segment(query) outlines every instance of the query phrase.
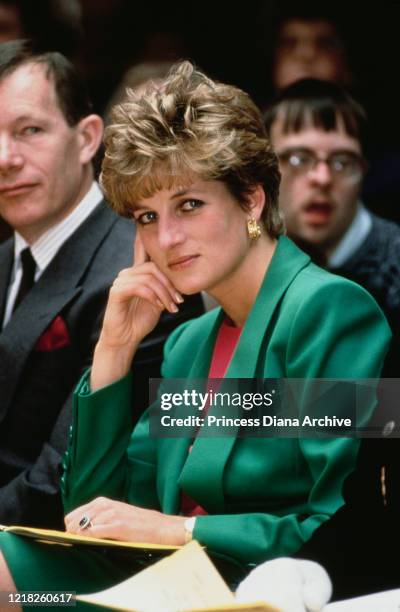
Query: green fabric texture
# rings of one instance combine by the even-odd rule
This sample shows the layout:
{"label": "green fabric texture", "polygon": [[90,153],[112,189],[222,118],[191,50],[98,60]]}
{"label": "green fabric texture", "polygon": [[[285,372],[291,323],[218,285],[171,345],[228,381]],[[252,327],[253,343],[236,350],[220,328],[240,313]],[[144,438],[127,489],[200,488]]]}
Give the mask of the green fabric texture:
{"label": "green fabric texture", "polygon": [[[0,549],[6,557],[11,572],[15,579],[19,591],[61,591],[83,593],[96,592],[112,586],[126,579],[142,569],[149,564],[148,559],[140,558],[109,549],[102,548],[72,547],[50,544],[42,544],[30,539],[7,533],[0,533]],[[94,610],[93,606],[81,602],[77,602],[70,610]],[[60,610],[60,606],[35,606],[35,610]],[[32,610],[32,606],[26,606],[26,610]]]}
{"label": "green fabric texture", "polygon": [[[197,517],[193,535],[212,552],[231,557],[244,564],[257,564],[268,559],[293,553],[343,504],[341,492],[344,479],[353,467],[358,447],[357,440],[341,438],[319,439],[235,438],[206,438],[198,436],[188,454],[190,440],[183,438],[151,438],[149,434],[149,411],[145,412],[131,436],[129,423],[132,406],[129,376],[90,395],[85,380],[74,397],[74,423],[62,484],[66,512],[100,495],[173,514],[179,514],[182,489],[205,508],[210,515]],[[318,268],[287,237],[281,237],[256,301],[247,320],[227,373],[229,378],[375,378],[379,376],[390,338],[390,332],[384,316],[370,295],[359,286]],[[172,333],[166,344],[163,376],[167,378],[206,378],[217,333],[224,315],[219,308],[182,326]],[[13,563],[17,585],[20,573],[18,563]]]}

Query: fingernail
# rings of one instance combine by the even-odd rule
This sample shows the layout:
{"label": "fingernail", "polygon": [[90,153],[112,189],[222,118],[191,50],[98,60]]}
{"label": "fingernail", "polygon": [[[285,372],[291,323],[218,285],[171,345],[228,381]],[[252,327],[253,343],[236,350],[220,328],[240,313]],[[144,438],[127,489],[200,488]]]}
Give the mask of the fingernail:
{"label": "fingernail", "polygon": [[175,293],[175,300],[179,303],[183,303],[184,301],[184,299],[180,293],[176,292]]}
{"label": "fingernail", "polygon": [[180,311],[179,310],[175,303],[171,302],[171,303],[170,307],[172,312],[176,313]]}

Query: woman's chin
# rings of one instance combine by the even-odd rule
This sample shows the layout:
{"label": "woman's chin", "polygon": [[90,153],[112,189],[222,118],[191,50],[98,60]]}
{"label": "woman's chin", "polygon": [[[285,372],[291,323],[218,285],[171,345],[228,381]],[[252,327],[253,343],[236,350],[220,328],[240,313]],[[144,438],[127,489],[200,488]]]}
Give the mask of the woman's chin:
{"label": "woman's chin", "polygon": [[193,279],[187,279],[180,282],[175,279],[173,281],[174,286],[181,294],[186,295],[193,295],[205,290],[205,282],[202,283]]}
{"label": "woman's chin", "polygon": [[182,295],[186,295],[188,296],[193,295],[199,293],[204,290],[203,289],[198,287],[200,286],[196,285],[182,284],[182,286],[175,285],[175,287]]}

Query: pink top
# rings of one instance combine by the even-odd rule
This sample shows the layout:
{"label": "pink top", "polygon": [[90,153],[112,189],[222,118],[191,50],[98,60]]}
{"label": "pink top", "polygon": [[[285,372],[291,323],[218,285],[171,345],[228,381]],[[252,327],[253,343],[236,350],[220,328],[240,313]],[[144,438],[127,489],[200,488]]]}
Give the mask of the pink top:
{"label": "pink top", "polygon": [[[217,336],[211,361],[209,372],[209,378],[223,378],[227,372],[239,339],[242,329],[241,327],[235,327],[231,319],[225,318],[222,323]],[[189,516],[204,515],[208,513],[191,498],[182,491],[181,500],[181,508],[183,516]],[[204,414],[208,411],[208,406],[206,406]]]}

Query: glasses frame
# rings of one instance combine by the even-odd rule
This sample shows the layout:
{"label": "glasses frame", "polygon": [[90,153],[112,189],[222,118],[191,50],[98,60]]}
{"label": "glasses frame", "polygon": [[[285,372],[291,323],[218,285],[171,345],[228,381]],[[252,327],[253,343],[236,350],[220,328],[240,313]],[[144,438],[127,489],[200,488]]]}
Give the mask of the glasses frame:
{"label": "glasses frame", "polygon": [[[287,165],[294,174],[303,175],[307,175],[314,171],[319,164],[323,163],[328,166],[331,176],[340,180],[357,180],[363,177],[368,167],[368,165],[364,157],[356,152],[344,149],[339,149],[332,152],[325,156],[318,155],[311,149],[304,147],[293,147],[276,153],[280,162]],[[338,171],[333,165],[334,157],[347,156],[355,162],[353,171]],[[297,155],[295,154],[309,156],[311,162],[311,166],[307,168],[300,168],[290,163],[290,157]]]}

